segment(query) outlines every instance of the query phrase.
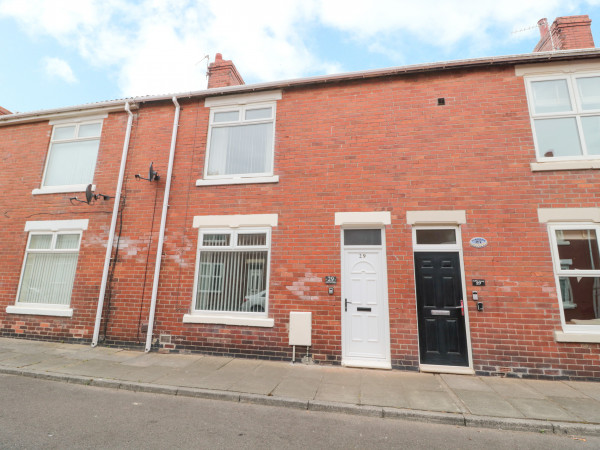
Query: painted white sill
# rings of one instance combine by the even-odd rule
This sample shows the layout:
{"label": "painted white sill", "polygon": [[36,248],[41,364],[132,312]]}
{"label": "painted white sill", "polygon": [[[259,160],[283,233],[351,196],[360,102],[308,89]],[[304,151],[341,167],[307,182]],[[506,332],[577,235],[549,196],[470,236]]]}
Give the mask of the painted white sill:
{"label": "painted white sill", "polygon": [[582,160],[578,161],[557,161],[535,162],[530,163],[531,170],[532,172],[541,171],[549,171],[572,170],[595,169],[600,169],[600,160]]}
{"label": "painted white sill", "polygon": [[370,361],[366,359],[362,360],[342,359],[342,366],[348,367],[363,368],[383,369],[392,370],[391,363],[387,361],[377,360]]}
{"label": "painted white sill", "polygon": [[183,323],[215,324],[261,327],[274,327],[274,319],[270,318],[246,317],[223,316],[215,315],[185,314],[183,317]]}
{"label": "painted white sill", "polygon": [[556,342],[564,342],[587,343],[600,343],[600,331],[596,332],[567,332],[560,331],[554,330],[554,337]]}
{"label": "painted white sill", "polygon": [[[84,184],[78,185],[53,186],[51,186],[33,189],[32,194],[33,195],[53,194],[60,193],[68,193],[85,192],[88,185]],[[95,185],[92,185],[92,191],[95,191],[96,187]]]}
{"label": "painted white sill", "polygon": [[10,305],[6,307],[6,312],[10,314],[42,315],[47,316],[72,317],[73,313],[73,308],[44,308],[43,306],[39,307]]}
{"label": "painted white sill", "polygon": [[196,186],[205,186],[226,185],[249,184],[279,183],[279,176],[270,176],[268,177],[238,177],[230,178],[208,179],[198,179],[196,182]]}
{"label": "painted white sill", "polygon": [[472,375],[476,374],[472,367],[456,366],[433,365],[429,364],[420,364],[419,368],[421,372],[432,373],[446,373],[453,374]]}

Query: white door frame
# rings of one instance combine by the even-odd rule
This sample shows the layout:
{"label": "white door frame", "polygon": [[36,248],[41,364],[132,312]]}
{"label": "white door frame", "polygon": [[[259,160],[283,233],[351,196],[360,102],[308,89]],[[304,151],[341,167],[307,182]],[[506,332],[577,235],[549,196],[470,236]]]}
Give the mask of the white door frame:
{"label": "white door frame", "polygon": [[[460,225],[448,226],[433,225],[429,226],[423,225],[413,225],[412,230],[413,256],[413,271],[415,274],[414,261],[414,253],[421,252],[458,252],[461,269],[461,283],[464,307],[465,327],[468,361],[469,365],[467,367],[461,366],[451,366],[424,364],[420,364],[420,347],[419,340],[417,335],[417,343],[419,347],[419,365],[420,371],[427,372],[436,372],[466,374],[474,374],[472,352],[468,305],[469,300],[467,296],[465,271],[462,242],[461,230]],[[421,230],[423,229],[431,230],[436,229],[454,229],[456,233],[456,244],[430,245],[417,244],[416,235],[416,230]],[[416,279],[415,284],[414,305],[416,317],[418,314],[416,284]],[[417,324],[417,333],[419,332]]]}
{"label": "white door frame", "polygon": [[[386,239],[384,226],[362,225],[349,226],[341,227],[340,235],[341,261],[341,301],[340,305],[342,333],[341,332],[342,344],[342,365],[350,367],[379,368],[382,369],[391,369],[390,340],[389,313],[387,271]],[[345,300],[345,280],[346,276],[345,269],[345,252],[347,249],[356,250],[376,250],[380,251],[381,259],[381,265],[380,269],[382,292],[381,297],[380,318],[383,334],[382,339],[385,347],[384,352],[385,358],[357,358],[348,356],[347,340],[350,326],[345,309],[344,298]],[[347,246],[344,245],[344,231],[349,229],[377,229],[381,231],[381,245],[371,246],[361,246],[357,245]]]}

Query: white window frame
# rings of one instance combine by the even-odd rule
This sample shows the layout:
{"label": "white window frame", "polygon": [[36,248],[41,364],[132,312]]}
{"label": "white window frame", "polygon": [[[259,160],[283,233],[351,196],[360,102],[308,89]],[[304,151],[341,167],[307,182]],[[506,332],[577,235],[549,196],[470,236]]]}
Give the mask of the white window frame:
{"label": "white window frame", "polygon": [[598,335],[600,338],[600,325],[574,324],[567,324],[565,318],[562,295],[560,287],[560,277],[600,277],[600,268],[596,270],[566,270],[561,267],[561,262],[558,251],[558,243],[556,237],[556,230],[595,230],[600,248],[600,225],[590,222],[583,223],[563,222],[548,224],[548,231],[551,248],[552,260],[556,286],[561,319],[561,324],[565,335],[560,335],[564,341],[571,341],[566,335],[571,333],[576,335],[583,334]]}
{"label": "white window frame", "polygon": [[[554,165],[554,169],[560,169],[597,168],[591,161],[600,159],[600,154],[596,155],[589,155],[585,141],[581,121],[581,117],[592,116],[600,116],[600,109],[588,110],[582,110],[579,97],[576,93],[576,80],[579,78],[600,77],[600,71],[595,71],[581,71],[573,73],[562,73],[531,76],[525,76],[526,92],[530,117],[530,120],[536,155],[536,159],[540,165],[532,164],[532,170],[544,170],[543,164]],[[582,154],[578,156],[560,156],[546,157],[540,154],[535,125],[535,120],[544,119],[558,119],[560,118],[575,118],[577,126],[577,130],[582,150]],[[540,81],[557,81],[560,80],[566,80],[572,110],[568,112],[552,113],[535,113],[534,106],[532,83]],[[575,168],[568,162],[576,162]],[[582,167],[581,162],[589,162]]]}
{"label": "white window frame", "polygon": [[[40,188],[32,191],[33,195],[60,193],[84,192],[87,186],[93,183],[93,176],[89,183],[79,184],[70,184],[50,186],[45,185],[49,161],[53,145],[58,143],[79,142],[94,140],[98,140],[100,146],[104,118],[108,117],[106,113],[101,115],[91,116],[50,121],[49,124],[53,126],[51,137],[47,152]],[[62,139],[58,140],[54,138],[57,128],[61,128],[71,126],[75,126],[75,136],[79,135],[79,128],[83,125],[89,125],[92,124],[100,124],[100,130],[98,136],[80,138]],[[96,156],[95,166],[96,166],[99,152],[99,147]],[[94,184],[91,190],[95,190]]]}
{"label": "white window frame", "polygon": [[[268,317],[269,307],[269,292],[272,227],[264,226],[249,226],[239,225],[237,222],[241,216],[230,216],[233,218],[231,226],[206,227],[199,225],[198,242],[190,314],[183,315],[183,323],[212,323],[217,324],[268,327],[274,327],[274,320]],[[202,251],[211,251],[234,252],[241,249],[251,251],[267,251],[266,259],[263,263],[263,270],[266,270],[265,293],[265,312],[227,311],[220,311],[200,310],[196,309],[197,291],[200,280],[199,270],[201,262],[200,256]],[[245,246],[239,247],[237,244],[239,235],[266,233],[266,245],[254,246]],[[206,234],[230,234],[229,246],[203,246],[203,239]],[[273,220],[273,215],[248,216],[250,222],[257,220],[261,222]],[[203,220],[221,222],[215,218],[224,218],[228,216],[210,216],[198,217]],[[276,220],[271,224],[276,225]]]}
{"label": "white window frame", "polygon": [[[88,225],[88,219],[82,219],[80,220],[38,221],[30,221],[26,223],[25,231],[29,233],[25,250],[23,256],[23,260],[17,293],[14,305],[7,306],[6,312],[10,314],[44,315],[53,316],[71,317],[73,313],[70,302],[64,305],[48,303],[35,303],[19,302],[28,253],[48,253],[49,251],[53,253],[75,253],[79,254],[80,250],[83,231],[87,229]],[[62,234],[79,234],[79,240],[77,249],[64,249],[56,250],[55,247],[57,236]],[[52,234],[51,249],[28,249],[32,236],[39,235],[47,235]]]}
{"label": "white window frame", "polygon": [[[213,97],[205,99],[205,107],[211,107],[210,111],[203,176],[203,178],[196,181],[196,186],[205,186],[233,184],[275,183],[279,181],[279,177],[274,175],[275,155],[275,141],[277,106],[276,102],[282,98],[281,90],[220,97]],[[272,123],[273,131],[270,152],[270,159],[271,170],[266,172],[217,175],[209,175],[208,171],[210,156],[210,145],[212,138],[212,129],[220,127],[229,127],[236,124],[258,124],[260,123]],[[245,114],[247,110],[257,109],[271,107],[272,114],[270,118],[265,119],[245,120]],[[238,120],[226,122],[214,122],[215,112],[238,111]]]}
{"label": "white window frame", "polygon": [[[445,251],[460,252],[461,256],[461,265],[462,263],[462,239],[460,226],[446,226],[434,225],[430,226],[422,225],[412,226],[412,230],[413,252],[441,252]],[[453,244],[417,244],[417,230],[454,230],[456,242]]]}

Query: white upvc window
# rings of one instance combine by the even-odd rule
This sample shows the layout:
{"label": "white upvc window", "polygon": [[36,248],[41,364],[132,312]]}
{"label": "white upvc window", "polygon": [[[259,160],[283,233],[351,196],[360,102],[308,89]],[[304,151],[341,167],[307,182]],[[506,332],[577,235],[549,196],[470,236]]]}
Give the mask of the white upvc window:
{"label": "white upvc window", "polygon": [[552,249],[553,263],[564,332],[600,332],[600,249],[598,240],[600,236],[600,226],[592,223],[566,223],[548,225]]}
{"label": "white upvc window", "polygon": [[193,302],[192,309],[193,313],[228,315],[252,315],[266,318],[267,309],[269,269],[270,239],[271,228],[242,228],[236,229],[226,228],[200,229]]}
{"label": "white upvc window", "polygon": [[102,118],[91,118],[67,121],[60,121],[52,122],[53,128],[41,189],[35,193],[54,192],[69,192],[81,190],[85,190],[85,186],[93,182],[103,122]]}
{"label": "white upvc window", "polygon": [[273,175],[275,110],[276,106],[274,102],[211,108],[207,154],[205,166],[205,178],[264,177]]}
{"label": "white upvc window", "polygon": [[87,226],[88,220],[28,222],[26,228],[29,233],[18,291],[15,305],[7,306],[7,312],[12,313],[69,316],[73,314],[70,308],[71,298],[77,265],[82,232]]}
{"label": "white upvc window", "polygon": [[577,72],[565,74],[526,77],[527,95],[536,150],[537,160],[541,162],[595,159],[600,158],[600,72]]}

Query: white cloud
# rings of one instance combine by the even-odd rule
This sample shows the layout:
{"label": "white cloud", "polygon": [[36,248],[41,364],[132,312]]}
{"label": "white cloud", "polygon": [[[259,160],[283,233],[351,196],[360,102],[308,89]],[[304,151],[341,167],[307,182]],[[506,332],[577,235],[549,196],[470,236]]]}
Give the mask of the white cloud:
{"label": "white cloud", "polygon": [[[92,66],[114,71],[123,96],[176,92],[201,89],[206,86],[205,61],[198,63],[208,53],[213,60],[215,52],[221,52],[225,59],[232,59],[246,80],[273,80],[344,70],[335,55],[326,60],[315,51],[321,43],[315,42],[314,33],[317,29],[330,29],[361,45],[365,51],[386,55],[396,65],[403,64],[403,55],[417,46],[429,45],[452,54],[458,50],[479,56],[487,54],[493,43],[492,36],[502,35],[506,41],[522,39],[537,40],[529,33],[510,34],[512,30],[535,25],[540,18],[571,14],[598,0],[577,1],[551,0],[506,0],[502,2],[475,0],[422,0],[416,3],[394,0],[252,0],[137,0],[0,0],[0,17],[15,19],[31,36],[53,37],[63,46],[76,51]],[[74,75],[66,68],[54,67],[54,73],[67,80]]]}
{"label": "white cloud", "polygon": [[69,64],[65,61],[59,58],[51,57],[45,57],[44,60],[44,68],[46,73],[51,77],[55,77],[60,79],[68,83],[74,83],[78,81],[74,74]]}

